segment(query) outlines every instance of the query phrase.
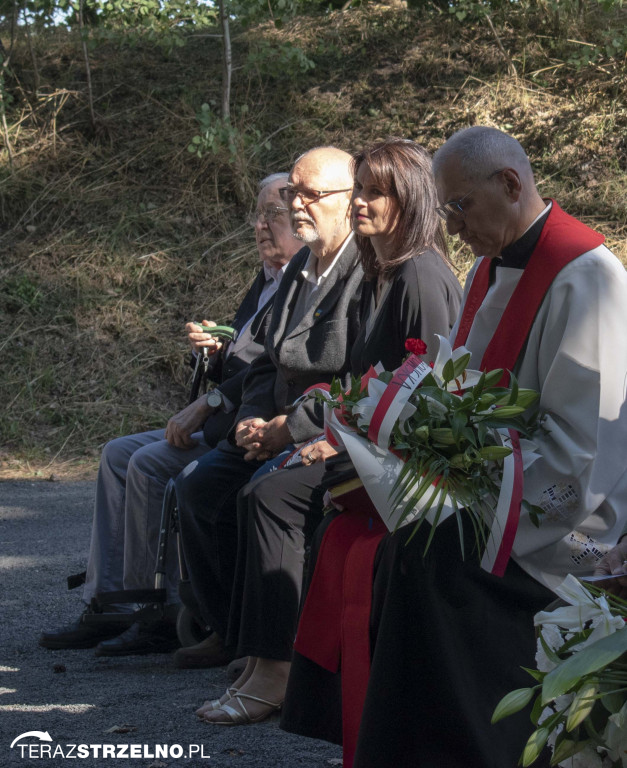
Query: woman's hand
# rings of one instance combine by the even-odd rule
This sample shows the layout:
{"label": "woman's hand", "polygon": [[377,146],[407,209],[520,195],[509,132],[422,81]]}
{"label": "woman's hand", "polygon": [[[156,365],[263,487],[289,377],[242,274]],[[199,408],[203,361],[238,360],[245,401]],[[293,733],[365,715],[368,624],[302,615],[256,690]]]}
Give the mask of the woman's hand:
{"label": "woman's hand", "polygon": [[337,450],[330,445],[327,440],[321,440],[309,446],[305,445],[301,451],[302,461],[305,466],[311,465],[321,461],[326,461],[326,459],[338,453]]}

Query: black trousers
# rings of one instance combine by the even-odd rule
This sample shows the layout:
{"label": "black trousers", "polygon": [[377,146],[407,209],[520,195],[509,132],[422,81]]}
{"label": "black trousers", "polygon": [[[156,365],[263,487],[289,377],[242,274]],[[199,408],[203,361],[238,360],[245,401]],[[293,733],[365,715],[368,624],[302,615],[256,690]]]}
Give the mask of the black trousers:
{"label": "black trousers", "polygon": [[202,619],[223,638],[226,636],[238,545],[236,502],[238,491],[264,463],[256,461],[245,461],[242,450],[222,441],[217,447],[186,467],[177,477],[175,483],[179,512],[181,537],[185,562],[189,573],[190,583],[201,612]]}
{"label": "black trousers", "polygon": [[[555,596],[511,560],[502,579],[480,570],[471,525],[464,526],[466,560],[461,559],[457,523],[453,518],[441,524],[425,557],[424,548],[428,531],[424,528],[408,543],[411,525],[383,538],[376,556],[370,631],[372,663],[354,764],[358,768],[514,768],[533,729],[527,710],[491,726],[490,717],[497,703],[508,691],[535,684],[521,666],[534,667],[535,645],[533,615],[551,602]],[[285,730],[337,742],[341,740],[341,690],[340,679],[295,652],[281,725]],[[548,755],[544,754],[533,767],[548,767]]]}
{"label": "black trousers", "polygon": [[324,461],[310,466],[298,466],[269,473],[253,480],[240,491],[237,502],[239,541],[236,571],[226,643],[240,656],[252,656],[287,661],[291,659],[298,618],[306,547],[323,516],[323,492],[320,482],[325,472]]}

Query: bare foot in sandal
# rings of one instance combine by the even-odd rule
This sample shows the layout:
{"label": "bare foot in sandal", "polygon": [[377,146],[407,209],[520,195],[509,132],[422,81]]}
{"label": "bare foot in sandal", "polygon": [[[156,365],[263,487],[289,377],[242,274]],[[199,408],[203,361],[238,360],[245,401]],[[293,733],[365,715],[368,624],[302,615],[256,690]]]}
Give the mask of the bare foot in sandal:
{"label": "bare foot in sandal", "polygon": [[227,688],[225,693],[218,699],[210,700],[206,700],[201,707],[197,709],[195,713],[199,718],[203,719],[205,714],[212,711],[217,710],[231,699],[246,682],[251,676],[254,670],[256,663],[256,658],[250,658],[244,670],[237,680],[232,685]]}
{"label": "bare foot in sandal", "polygon": [[202,718],[204,722],[219,725],[225,725],[229,726],[261,722],[275,712],[281,707],[285,694],[290,666],[290,662],[285,662],[266,659],[258,659],[254,668],[254,672],[234,696],[227,701],[218,709],[206,711]]}

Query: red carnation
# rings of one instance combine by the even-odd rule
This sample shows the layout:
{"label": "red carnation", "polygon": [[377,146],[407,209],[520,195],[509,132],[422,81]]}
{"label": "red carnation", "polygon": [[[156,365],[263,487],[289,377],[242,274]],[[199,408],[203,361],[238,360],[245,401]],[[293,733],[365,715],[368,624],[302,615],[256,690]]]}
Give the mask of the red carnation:
{"label": "red carnation", "polygon": [[420,339],[416,339],[408,338],[405,342],[405,349],[409,352],[416,355],[422,355],[426,354],[427,350],[427,346],[424,341]]}

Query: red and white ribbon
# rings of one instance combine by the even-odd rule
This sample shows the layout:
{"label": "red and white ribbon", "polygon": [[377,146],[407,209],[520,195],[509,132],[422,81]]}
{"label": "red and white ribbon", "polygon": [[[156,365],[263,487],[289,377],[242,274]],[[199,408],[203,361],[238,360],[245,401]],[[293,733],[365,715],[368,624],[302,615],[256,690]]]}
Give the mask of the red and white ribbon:
{"label": "red and white ribbon", "polygon": [[372,416],[368,432],[369,439],[383,449],[388,448],[392,430],[405,405],[414,391],[431,371],[431,368],[415,355],[410,355],[400,368],[395,373],[393,378],[385,390]]}
{"label": "red and white ribbon", "polygon": [[481,564],[483,569],[498,576],[503,576],[512,551],[518,525],[523,494],[523,461],[519,435],[516,430],[497,430],[501,436],[503,445],[512,449],[512,453],[504,459],[503,472],[500,491],[494,518]]}

